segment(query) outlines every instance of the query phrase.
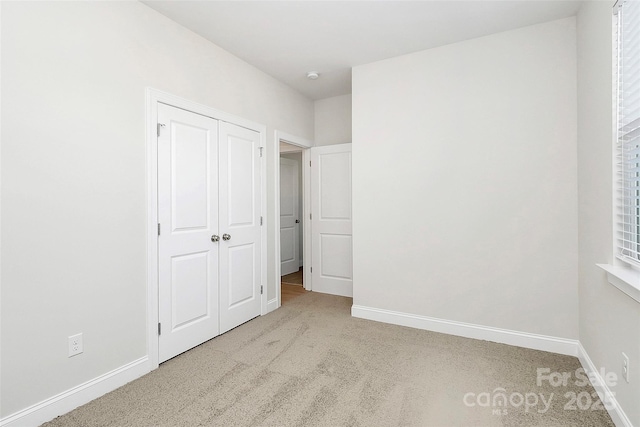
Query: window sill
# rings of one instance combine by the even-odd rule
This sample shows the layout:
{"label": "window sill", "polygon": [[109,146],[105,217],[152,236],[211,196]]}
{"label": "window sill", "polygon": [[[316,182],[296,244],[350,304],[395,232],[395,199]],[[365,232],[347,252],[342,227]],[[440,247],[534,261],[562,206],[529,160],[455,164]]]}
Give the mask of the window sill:
{"label": "window sill", "polygon": [[640,271],[630,267],[619,266],[615,266],[608,264],[598,264],[596,265],[606,271],[609,283],[613,285],[620,290],[638,302],[640,302]]}

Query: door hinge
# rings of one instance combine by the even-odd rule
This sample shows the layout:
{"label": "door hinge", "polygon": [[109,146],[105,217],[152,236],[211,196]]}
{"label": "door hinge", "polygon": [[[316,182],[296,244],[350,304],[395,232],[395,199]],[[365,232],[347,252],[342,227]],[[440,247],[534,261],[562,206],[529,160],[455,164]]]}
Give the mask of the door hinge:
{"label": "door hinge", "polygon": [[159,222],[157,225],[157,233],[159,237],[161,233],[161,225]]}
{"label": "door hinge", "polygon": [[309,161],[309,165],[311,168],[311,161]]}
{"label": "door hinge", "polygon": [[310,268],[310,272],[311,274],[313,270],[311,266]]}
{"label": "door hinge", "polygon": [[261,215],[260,220],[260,224],[262,227],[263,223],[263,218]]}
{"label": "door hinge", "polygon": [[310,220],[312,220],[312,215],[310,212]]}
{"label": "door hinge", "polygon": [[260,293],[262,296],[263,292],[263,285],[261,285],[260,289]]}
{"label": "door hinge", "polygon": [[158,123],[157,126],[157,136],[159,137],[161,132],[161,128],[166,126],[164,125],[166,124]]}
{"label": "door hinge", "polygon": [[259,156],[262,157],[263,155],[263,147],[259,147]]}
{"label": "door hinge", "polygon": [[161,335],[161,323],[158,323],[158,335]]}

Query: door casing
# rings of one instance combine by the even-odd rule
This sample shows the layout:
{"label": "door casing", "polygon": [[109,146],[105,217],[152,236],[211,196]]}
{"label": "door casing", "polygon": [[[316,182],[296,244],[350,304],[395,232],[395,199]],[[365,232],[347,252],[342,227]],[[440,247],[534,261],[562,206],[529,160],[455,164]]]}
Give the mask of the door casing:
{"label": "door casing", "polygon": [[158,205],[157,144],[157,112],[159,103],[165,104],[240,126],[258,132],[260,136],[260,145],[263,149],[263,154],[260,159],[261,175],[261,210],[264,224],[261,228],[261,282],[264,290],[261,296],[261,315],[267,314],[267,225],[268,221],[267,212],[266,163],[266,126],[203,105],[153,88],[146,88],[146,136],[147,214],[147,349],[150,371],[159,367],[159,349],[158,324],[159,314],[158,305],[159,301],[158,297]]}

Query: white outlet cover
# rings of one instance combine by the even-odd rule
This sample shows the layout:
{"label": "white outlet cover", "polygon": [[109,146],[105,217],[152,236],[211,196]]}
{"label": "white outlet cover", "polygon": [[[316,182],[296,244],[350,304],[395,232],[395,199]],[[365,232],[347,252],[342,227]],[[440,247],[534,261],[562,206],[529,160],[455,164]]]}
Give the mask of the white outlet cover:
{"label": "white outlet cover", "polygon": [[68,352],[69,357],[79,354],[83,352],[83,337],[82,333],[71,336],[68,337]]}

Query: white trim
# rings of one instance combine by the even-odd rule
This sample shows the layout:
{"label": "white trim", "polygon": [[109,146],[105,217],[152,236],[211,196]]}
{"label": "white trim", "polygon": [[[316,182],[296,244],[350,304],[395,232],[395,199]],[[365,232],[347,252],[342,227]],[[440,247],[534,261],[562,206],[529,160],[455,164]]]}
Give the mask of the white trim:
{"label": "white trim", "polygon": [[608,412],[614,424],[618,427],[634,427],[624,411],[618,403],[614,393],[610,389],[605,382],[584,348],[581,343],[578,343],[578,358],[585,372],[589,377],[593,386]]}
{"label": "white trim", "polygon": [[278,298],[274,298],[274,299],[268,301],[267,306],[267,312],[270,312],[276,310],[279,306]]}
{"label": "white trim", "polygon": [[147,208],[147,335],[147,352],[151,371],[159,366],[159,340],[157,329],[159,314],[158,304],[159,300],[158,289],[158,247],[157,234],[158,212],[157,185],[157,128],[158,104],[163,97],[158,91],[148,88],[146,92],[146,119],[147,123],[146,130],[146,170],[147,188],[146,192]]}
{"label": "white trim", "polygon": [[159,102],[195,113],[243,127],[258,132],[265,133],[266,126],[238,116],[233,115],[199,103],[195,102],[152,88],[147,88],[147,93],[151,100]]}
{"label": "white trim", "polygon": [[608,282],[636,301],[640,303],[640,271],[629,266],[616,266],[608,264],[595,264],[607,273]]}
{"label": "white trim", "polygon": [[274,233],[274,276],[273,278],[276,296],[276,302],[275,306],[271,305],[274,310],[281,306],[281,264],[280,221],[280,140],[279,131],[275,129],[272,150],[274,152],[272,169],[274,174]]}
{"label": "white trim", "polygon": [[260,147],[262,147],[263,154],[260,160],[261,172],[261,209],[263,222],[261,226],[261,283],[262,287],[261,304],[261,315],[265,315],[269,312],[267,299],[268,293],[268,276],[267,272],[268,260],[268,235],[267,230],[268,226],[267,191],[267,163],[266,126],[261,126],[257,130],[260,134]]}
{"label": "white trim", "polygon": [[274,262],[274,285],[276,289],[276,305],[272,305],[270,300],[267,312],[273,311],[281,306],[281,289],[279,285],[281,281],[280,236],[280,141],[303,148],[302,153],[302,162],[303,186],[302,190],[303,204],[303,211],[301,214],[303,218],[303,260],[310,260],[304,263],[307,264],[303,270],[303,281],[305,289],[311,290],[311,281],[310,266],[311,254],[310,250],[311,236],[311,226],[309,218],[310,208],[310,177],[309,170],[304,166],[308,164],[310,158],[309,149],[313,146],[312,142],[303,138],[294,136],[281,131],[275,130],[272,148],[274,155],[273,161],[274,181],[275,185],[274,194],[274,204],[275,208],[274,221],[275,227]]}
{"label": "white trim", "polygon": [[[611,140],[610,144],[611,152],[611,180],[612,184],[611,201],[612,210],[611,214],[612,225],[611,244],[613,258],[621,262],[617,257],[618,249],[618,213],[620,208],[618,198],[618,192],[622,185],[618,181],[619,168],[617,158],[617,131],[618,109],[618,87],[616,74],[618,72],[612,68],[611,89],[611,104],[613,107],[611,110]],[[617,63],[617,38],[615,35],[617,23],[617,17],[615,13],[612,16],[612,28],[614,32],[611,38],[611,50],[612,54],[611,61],[612,66]],[[614,10],[617,9],[614,3]]]}
{"label": "white trim", "polygon": [[[289,134],[288,133],[276,130],[275,132],[276,140],[278,144],[278,148],[281,141],[286,143],[300,147],[304,149],[313,147],[314,145],[312,141]],[[279,153],[279,147],[278,150]]]}
{"label": "white trim", "polygon": [[38,426],[91,401],[136,379],[150,372],[149,359],[145,356],[109,372],[38,403],[8,416],[0,420],[0,427],[17,427]]}
{"label": "white trim", "polygon": [[303,280],[304,288],[308,291],[312,291],[312,276],[311,272],[312,262],[312,222],[310,218],[311,206],[311,168],[310,164],[311,158],[311,149],[305,149],[302,154],[303,192],[303,222],[304,226],[303,245],[303,260],[306,260],[303,272]]}
{"label": "white trim", "polygon": [[[258,132],[260,136],[260,146],[266,148],[266,126],[212,108],[198,103],[194,102],[151,88],[146,89],[146,126],[147,218],[147,350],[150,371],[159,367],[159,355],[157,327],[159,317],[158,306],[158,288],[157,209],[157,115],[158,103],[162,103],[246,128]],[[261,315],[268,313],[267,291],[267,226],[268,222],[266,185],[266,154],[263,154],[261,161],[261,210],[265,225],[261,229],[261,282],[264,288],[261,298]]]}
{"label": "white trim", "polygon": [[352,305],[352,316],[365,319],[426,330],[458,336],[501,343],[516,346],[573,356],[578,356],[578,341],[570,339],[528,333],[454,321],[369,307]]}

